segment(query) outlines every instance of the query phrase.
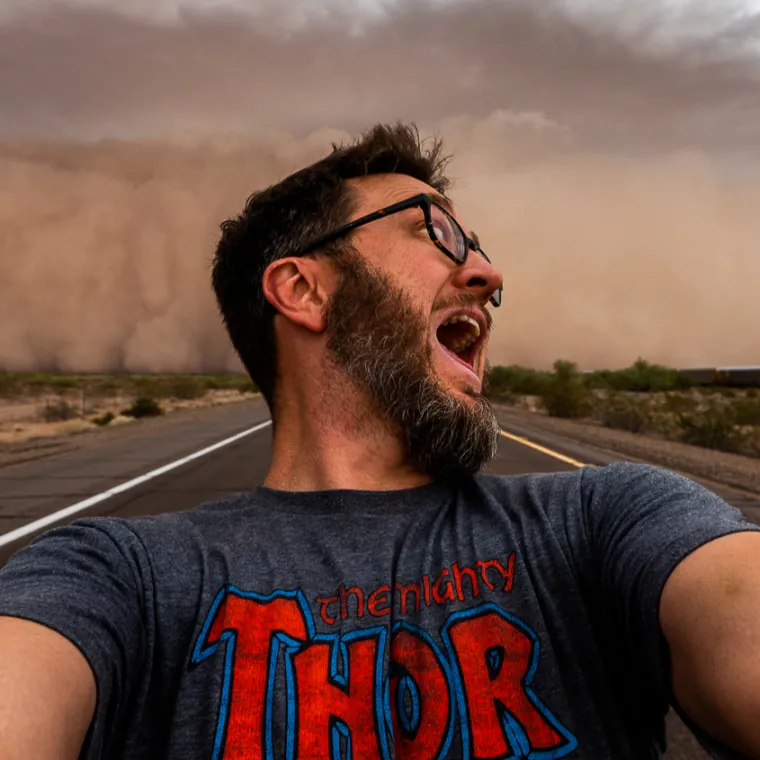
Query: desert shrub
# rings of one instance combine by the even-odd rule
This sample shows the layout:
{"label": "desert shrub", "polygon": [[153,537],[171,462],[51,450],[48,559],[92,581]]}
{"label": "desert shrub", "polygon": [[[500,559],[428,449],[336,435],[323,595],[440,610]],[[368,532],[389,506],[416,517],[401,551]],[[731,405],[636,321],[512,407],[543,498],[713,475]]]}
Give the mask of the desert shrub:
{"label": "desert shrub", "polygon": [[199,398],[205,395],[207,388],[205,382],[201,379],[190,376],[180,376],[169,383],[168,390],[170,396],[182,400],[190,400]]}
{"label": "desert shrub", "polygon": [[115,394],[118,390],[120,386],[119,383],[112,379],[98,379],[94,382],[92,390],[96,395],[107,396]]}
{"label": "desert shrub", "polygon": [[591,393],[584,383],[574,363],[560,360],[554,363],[554,373],[551,377],[549,385],[542,395],[542,404],[550,416],[564,418],[577,418],[589,415],[591,411]]}
{"label": "desert shrub", "polygon": [[240,393],[258,393],[258,388],[252,380],[248,380],[243,382],[242,382],[237,386]]}
{"label": "desert shrub", "polygon": [[516,365],[504,366],[497,365],[491,368],[488,391],[489,395],[496,397],[514,395],[531,395],[542,396],[551,385],[552,377],[550,373]]}
{"label": "desert shrub", "polygon": [[92,423],[98,426],[104,427],[105,426],[115,419],[115,415],[111,412],[107,412],[101,416],[92,419]]}
{"label": "desert shrub", "polygon": [[620,370],[608,370],[589,373],[586,377],[587,384],[593,388],[607,388],[618,391],[641,392],[663,392],[690,388],[693,384],[690,379],[673,369],[660,365],[652,364],[640,358],[630,367]]}
{"label": "desert shrub", "polygon": [[82,384],[78,377],[53,375],[47,375],[44,384],[49,388],[53,390],[69,390],[77,388]]}
{"label": "desert shrub", "polygon": [[688,413],[680,415],[678,419],[681,435],[681,440],[686,443],[712,449],[730,452],[737,452],[741,447],[741,436],[736,427],[735,414],[730,407],[719,404],[711,404],[707,409],[701,412]]}
{"label": "desert shrub", "polygon": [[675,393],[668,393],[664,399],[662,406],[664,412],[674,414],[683,414],[695,411],[700,403],[694,398]]}
{"label": "desert shrub", "polygon": [[140,398],[164,399],[173,396],[173,380],[175,379],[157,376],[136,376],[132,381],[133,392]]}
{"label": "desert shrub", "polygon": [[5,372],[0,372],[0,397],[14,397],[21,394],[23,390],[23,386],[19,380],[17,373]]}
{"label": "desert shrub", "polygon": [[635,433],[643,433],[652,426],[652,415],[647,405],[639,400],[614,393],[598,403],[595,412],[596,417],[605,427],[623,430]]}
{"label": "desert shrub", "polygon": [[753,456],[760,458],[760,427],[746,437],[746,448],[745,452]]}
{"label": "desert shrub", "polygon": [[50,423],[55,422],[71,420],[78,416],[78,412],[77,408],[62,398],[51,403],[46,404],[42,412],[42,419],[46,422]]}
{"label": "desert shrub", "polygon": [[129,408],[122,410],[121,415],[128,416],[135,418],[152,417],[163,415],[163,410],[153,398],[148,396],[140,396],[134,400],[133,404]]}
{"label": "desert shrub", "polygon": [[[254,385],[248,376],[243,374],[219,374],[215,375],[207,375],[203,377],[206,387],[210,390],[237,390],[241,392],[250,392],[249,388]],[[240,389],[245,387],[245,391]],[[256,388],[255,392],[259,391]]]}
{"label": "desert shrub", "polygon": [[733,403],[733,411],[735,419],[735,424],[742,426],[760,426],[760,400],[752,398],[744,398]]}
{"label": "desert shrub", "polygon": [[746,397],[749,398],[753,399],[758,398],[759,395],[760,397],[760,390],[757,388],[750,388],[746,390]]}

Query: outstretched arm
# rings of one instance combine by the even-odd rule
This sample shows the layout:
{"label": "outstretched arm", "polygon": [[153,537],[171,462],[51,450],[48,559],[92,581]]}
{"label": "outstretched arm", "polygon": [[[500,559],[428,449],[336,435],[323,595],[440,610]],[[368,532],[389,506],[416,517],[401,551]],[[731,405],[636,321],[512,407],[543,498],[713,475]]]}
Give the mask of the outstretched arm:
{"label": "outstretched arm", "polygon": [[94,713],[96,698],[95,680],[87,660],[69,640],[51,629],[19,618],[0,617],[0,754],[4,760],[77,760]]}
{"label": "outstretched arm", "polygon": [[660,620],[670,651],[673,688],[677,702],[692,720],[715,738],[753,758],[760,758],[760,532],[724,536],[701,546],[679,563],[665,584],[660,605]]}

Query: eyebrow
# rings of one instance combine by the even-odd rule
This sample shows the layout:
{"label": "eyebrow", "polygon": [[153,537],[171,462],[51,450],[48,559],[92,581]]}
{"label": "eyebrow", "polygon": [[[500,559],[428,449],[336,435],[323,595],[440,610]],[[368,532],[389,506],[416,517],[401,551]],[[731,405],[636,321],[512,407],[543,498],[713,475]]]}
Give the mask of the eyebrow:
{"label": "eyebrow", "polygon": [[450,200],[443,195],[437,192],[433,191],[426,194],[432,201],[446,209],[450,213],[453,215],[454,211],[453,205]]}

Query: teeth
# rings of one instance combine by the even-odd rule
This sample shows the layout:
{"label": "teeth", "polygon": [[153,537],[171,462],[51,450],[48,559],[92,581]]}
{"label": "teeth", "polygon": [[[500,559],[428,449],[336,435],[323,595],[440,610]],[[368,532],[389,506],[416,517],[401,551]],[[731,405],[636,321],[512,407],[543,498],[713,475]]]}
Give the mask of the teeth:
{"label": "teeth", "polygon": [[473,318],[467,315],[456,315],[442,324],[446,325],[458,322],[464,322],[470,324],[474,330],[474,338],[469,342],[471,343],[480,336],[481,329],[477,321]]}
{"label": "teeth", "polygon": [[471,345],[475,342],[475,338],[467,338],[452,342],[449,346],[449,349],[457,353],[462,351]]}
{"label": "teeth", "polygon": [[479,324],[472,316],[461,314],[456,315],[445,321],[442,325],[448,325],[460,322],[466,323],[470,328],[467,335],[463,336],[456,340],[445,344],[446,348],[456,354],[460,354],[472,345],[476,343],[481,333],[481,329]]}

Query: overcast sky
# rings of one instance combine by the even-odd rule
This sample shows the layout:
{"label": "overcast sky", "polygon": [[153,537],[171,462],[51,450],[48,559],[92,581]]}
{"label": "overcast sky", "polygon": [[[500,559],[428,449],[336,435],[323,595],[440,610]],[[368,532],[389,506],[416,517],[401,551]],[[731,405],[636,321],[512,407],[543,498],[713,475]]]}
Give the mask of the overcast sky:
{"label": "overcast sky", "polygon": [[538,113],[596,144],[668,145],[755,150],[760,120],[760,16],[755,3],[737,0],[637,0],[636,4],[619,0],[335,0],[129,0],[0,0],[0,135],[96,138],[107,136],[138,137],[211,131],[258,132],[286,129],[299,135],[324,126],[352,130],[376,119],[413,119],[428,126],[451,116],[485,117],[497,110]]}

